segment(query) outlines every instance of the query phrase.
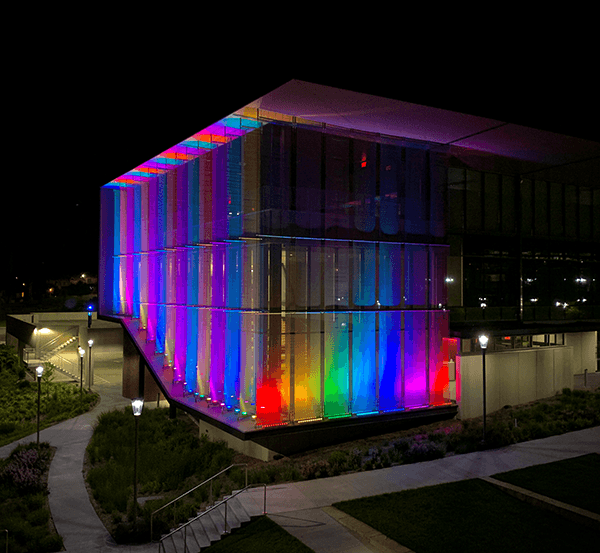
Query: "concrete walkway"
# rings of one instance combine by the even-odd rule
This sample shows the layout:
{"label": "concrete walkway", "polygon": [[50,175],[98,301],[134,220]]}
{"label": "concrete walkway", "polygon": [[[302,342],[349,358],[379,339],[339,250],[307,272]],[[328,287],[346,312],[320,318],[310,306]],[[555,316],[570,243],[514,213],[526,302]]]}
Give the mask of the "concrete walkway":
{"label": "concrete walkway", "polygon": [[[295,483],[269,486],[267,493],[267,508],[269,517],[318,553],[337,553],[404,552],[408,550],[374,533],[365,539],[364,532],[348,529],[348,520],[330,507],[334,502],[471,478],[491,476],[496,473],[559,460],[594,452],[600,453],[600,426],[559,436],[517,444],[501,449],[455,456],[427,462]],[[100,413],[130,405],[130,401],[120,396],[120,386],[106,384],[93,387],[101,394],[101,403],[91,412],[41,431],[40,440],[48,442],[57,449],[49,474],[50,506],[54,522],[68,553],[145,552],[158,552],[157,544],[134,546],[116,546],[91,505],[82,475],[84,452],[91,437],[94,423]],[[0,448],[0,457],[6,457],[17,443]],[[256,501],[262,503],[262,490],[256,489]],[[20,441],[25,443],[36,440],[34,435]]]}

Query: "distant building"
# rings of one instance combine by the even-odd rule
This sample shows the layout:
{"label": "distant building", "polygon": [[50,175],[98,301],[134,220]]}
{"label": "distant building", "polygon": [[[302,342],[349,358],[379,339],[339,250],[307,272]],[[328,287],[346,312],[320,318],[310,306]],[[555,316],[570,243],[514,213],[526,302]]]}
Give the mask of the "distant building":
{"label": "distant building", "polygon": [[271,427],[297,428],[303,422],[317,434],[326,427],[347,428],[354,422],[379,424],[417,414],[450,413],[458,406],[462,417],[481,413],[481,359],[476,337],[483,331],[491,337],[488,352],[488,411],[550,395],[573,382],[574,373],[595,370],[597,331],[600,321],[599,279],[600,191],[597,172],[583,161],[600,154],[600,145],[472,116],[293,81],[102,187],[99,314],[121,321],[143,363],[126,363],[125,392],[132,396],[147,391],[144,384],[147,373],[169,400],[195,413],[212,431],[277,449],[264,432]]}

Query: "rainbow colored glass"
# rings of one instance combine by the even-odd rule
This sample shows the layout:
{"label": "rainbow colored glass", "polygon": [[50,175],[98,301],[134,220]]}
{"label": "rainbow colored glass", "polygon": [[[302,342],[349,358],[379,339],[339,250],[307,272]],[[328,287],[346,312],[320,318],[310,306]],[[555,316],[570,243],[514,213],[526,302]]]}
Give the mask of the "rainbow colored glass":
{"label": "rainbow colored glass", "polygon": [[174,400],[195,404],[189,398],[202,398],[254,418],[258,426],[404,410],[447,403],[448,375],[444,360],[444,341],[448,336],[445,283],[447,247],[443,244],[445,168],[442,155],[429,145],[414,144],[318,127],[230,116],[101,188],[101,314],[122,318],[141,349],[154,355],[151,369]]}

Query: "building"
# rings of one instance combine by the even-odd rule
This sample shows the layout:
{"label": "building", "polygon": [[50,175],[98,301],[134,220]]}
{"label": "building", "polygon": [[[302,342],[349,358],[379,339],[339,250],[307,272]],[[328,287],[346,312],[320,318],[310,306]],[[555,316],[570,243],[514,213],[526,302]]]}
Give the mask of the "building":
{"label": "building", "polygon": [[124,394],[152,397],[158,392],[196,415],[210,435],[251,442],[272,451],[288,452],[301,447],[298,443],[334,432],[338,438],[358,427],[383,428],[406,417],[448,415],[474,416],[481,413],[481,359],[476,337],[483,332],[491,336],[488,358],[488,410],[545,396],[572,384],[574,373],[594,370],[600,313],[598,244],[600,229],[599,144],[476,117],[295,81],[290,82],[104,186],[101,192],[100,315],[121,321],[131,341],[124,376]]}

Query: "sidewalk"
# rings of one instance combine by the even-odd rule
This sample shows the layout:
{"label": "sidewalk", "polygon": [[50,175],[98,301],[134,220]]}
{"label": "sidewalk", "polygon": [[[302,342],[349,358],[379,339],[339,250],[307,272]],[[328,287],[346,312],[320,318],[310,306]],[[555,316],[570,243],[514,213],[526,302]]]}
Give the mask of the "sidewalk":
{"label": "sidewalk", "polygon": [[[454,456],[427,462],[295,483],[269,486],[267,493],[267,508],[269,517],[318,553],[369,553],[373,551],[406,551],[383,544],[368,547],[334,517],[335,512],[327,507],[339,501],[466,479],[489,476],[496,473],[569,458],[593,452],[600,453],[600,427],[513,445],[500,449]],[[92,425],[100,413],[130,405],[130,401],[120,396],[120,386],[101,385],[94,388],[101,393],[101,403],[91,412],[42,431],[39,438],[57,448],[49,473],[50,505],[52,516],[58,532],[63,538],[67,553],[137,552],[142,553],[159,551],[157,543],[138,546],[116,546],[92,507],[84,483],[82,471],[84,453],[92,433]],[[17,443],[0,448],[0,457],[6,457]],[[257,489],[257,501],[262,503],[262,492]],[[20,441],[34,441],[34,435]]]}

